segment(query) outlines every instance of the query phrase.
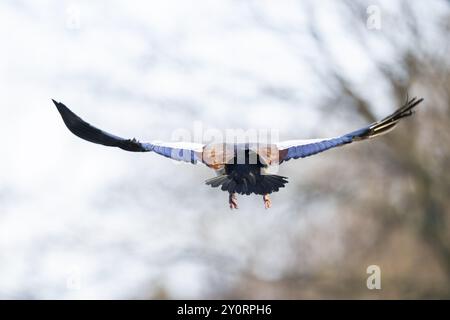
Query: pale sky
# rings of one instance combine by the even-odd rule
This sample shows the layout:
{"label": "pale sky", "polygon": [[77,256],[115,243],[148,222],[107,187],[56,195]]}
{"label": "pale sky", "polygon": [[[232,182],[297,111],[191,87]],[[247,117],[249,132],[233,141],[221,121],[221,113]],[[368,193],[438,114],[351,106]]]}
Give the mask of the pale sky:
{"label": "pale sky", "polygon": [[[0,80],[2,155],[0,159],[0,298],[149,298],[162,290],[173,298],[195,298],[216,297],[232,289],[239,279],[239,271],[250,268],[263,279],[276,279],[291,262],[288,257],[293,251],[284,235],[294,234],[305,239],[304,271],[310,270],[317,263],[337,256],[342,249],[339,222],[325,203],[316,205],[314,215],[303,212],[301,203],[294,201],[298,189],[292,185],[273,196],[274,205],[270,212],[264,211],[261,197],[240,197],[239,213],[229,212],[226,193],[204,186],[204,180],[215,175],[203,166],[177,165],[155,154],[133,154],[84,142],[68,132],[51,102],[52,98],[62,102],[91,123],[121,136],[146,140],[169,140],[175,129],[192,129],[196,120],[208,128],[259,128],[279,130],[282,139],[297,139],[342,134],[366,124],[355,120],[343,122],[344,114],[335,119],[325,119],[318,111],[322,100],[331,94],[317,71],[326,72],[331,59],[338,72],[361,90],[376,95],[375,112],[381,115],[392,109],[390,91],[381,82],[366,51],[366,44],[377,58],[395,65],[395,52],[378,38],[378,33],[395,31],[391,21],[401,18],[401,9],[384,0],[378,2],[386,22],[379,31],[364,29],[366,12],[360,13],[364,44],[349,25],[342,8],[333,1],[213,1],[1,1],[0,8],[2,49],[0,53]],[[289,175],[292,184],[309,170],[318,169],[313,159],[288,165],[280,174]],[[438,14],[441,4],[437,1],[423,7],[422,1],[415,1],[414,6],[429,24]],[[329,48],[326,54],[317,46],[308,29],[313,22]],[[307,242],[317,228],[327,237],[314,234],[314,244]],[[313,249],[325,242],[329,244],[318,253]]]}

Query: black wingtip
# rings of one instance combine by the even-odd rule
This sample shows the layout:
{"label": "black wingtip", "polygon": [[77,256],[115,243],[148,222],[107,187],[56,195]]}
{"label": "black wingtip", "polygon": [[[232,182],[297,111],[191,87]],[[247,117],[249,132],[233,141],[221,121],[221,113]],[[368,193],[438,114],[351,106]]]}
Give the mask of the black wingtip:
{"label": "black wingtip", "polygon": [[69,130],[73,132],[73,126],[84,122],[84,121],[75,114],[67,107],[62,103],[52,99],[52,100],[61,116],[64,122],[69,129]]}
{"label": "black wingtip", "polygon": [[52,101],[57,108],[59,112],[60,111],[61,113],[61,108],[64,107],[65,107],[63,103],[62,105],[62,103],[57,101],[53,99],[52,100]]}
{"label": "black wingtip", "polygon": [[55,105],[57,109],[63,118],[63,120],[67,123],[66,121],[70,121],[71,118],[78,118],[71,110],[62,103],[52,99],[52,101]]}
{"label": "black wingtip", "polygon": [[415,97],[411,99],[406,101],[405,105],[401,108],[399,110],[399,114],[400,118],[406,116],[412,115],[414,112],[415,111],[414,108],[418,105],[424,101],[424,98],[419,98]]}

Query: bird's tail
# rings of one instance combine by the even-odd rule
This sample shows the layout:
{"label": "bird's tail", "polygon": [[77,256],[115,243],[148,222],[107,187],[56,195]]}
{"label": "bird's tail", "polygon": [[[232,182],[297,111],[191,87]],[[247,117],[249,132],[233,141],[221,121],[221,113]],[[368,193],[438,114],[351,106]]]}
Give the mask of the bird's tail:
{"label": "bird's tail", "polygon": [[255,193],[263,195],[268,194],[279,191],[280,188],[284,188],[286,186],[284,185],[288,183],[287,177],[276,175],[271,174],[261,175],[261,180],[257,184]]}
{"label": "bird's tail", "polygon": [[233,179],[231,176],[225,174],[207,180],[204,182],[214,188],[221,187],[221,190],[226,191],[230,193],[234,193],[243,194],[249,195],[253,193],[261,195],[268,194],[279,191],[279,189],[284,187],[287,182],[288,184],[287,178],[282,176],[276,175],[270,175],[270,174],[258,176],[257,178],[251,176],[247,177],[245,176],[238,180]]}

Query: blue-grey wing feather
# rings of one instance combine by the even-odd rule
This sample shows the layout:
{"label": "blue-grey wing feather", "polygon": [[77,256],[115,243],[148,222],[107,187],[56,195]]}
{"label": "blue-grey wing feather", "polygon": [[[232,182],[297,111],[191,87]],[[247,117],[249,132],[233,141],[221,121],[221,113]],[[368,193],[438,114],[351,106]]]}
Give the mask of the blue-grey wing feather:
{"label": "blue-grey wing feather", "polygon": [[295,159],[307,157],[324,151],[356,141],[372,138],[386,133],[392,130],[402,118],[410,116],[413,114],[413,109],[424,100],[422,99],[412,98],[414,99],[409,100],[400,108],[390,115],[379,121],[375,122],[368,126],[338,137],[321,139],[300,140],[286,141],[278,143],[277,145],[280,155],[280,161],[287,161],[291,159]]}
{"label": "blue-grey wing feather", "polygon": [[75,135],[83,139],[94,143],[112,147],[117,147],[127,151],[136,152],[154,152],[166,157],[177,160],[195,163],[202,158],[201,157],[202,145],[198,144],[168,143],[159,142],[151,143],[142,143],[135,139],[125,139],[109,133],[95,127],[86,122],[74,113],[62,103],[53,100],[67,128]]}

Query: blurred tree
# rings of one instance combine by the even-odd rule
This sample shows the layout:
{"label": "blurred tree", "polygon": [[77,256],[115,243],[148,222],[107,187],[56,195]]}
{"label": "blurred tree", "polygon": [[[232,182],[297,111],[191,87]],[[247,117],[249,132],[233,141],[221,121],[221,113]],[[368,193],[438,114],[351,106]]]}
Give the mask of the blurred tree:
{"label": "blurred tree", "polygon": [[[449,147],[450,143],[450,67],[448,58],[449,2],[435,1],[435,9],[442,7],[441,16],[431,23],[420,15],[421,6],[415,2],[401,2],[401,18],[393,14],[383,14],[383,26],[389,26],[389,31],[375,33],[367,29],[365,24],[367,3],[363,1],[346,1],[340,8],[339,14],[349,29],[349,36],[361,46],[374,65],[374,85],[382,83],[389,89],[392,108],[402,105],[408,92],[425,98],[425,104],[418,109],[419,114],[390,134],[372,143],[356,146],[347,153],[323,154],[322,170],[303,176],[297,192],[312,203],[334,201],[336,214],[345,226],[345,253],[341,259],[321,264],[316,270],[298,270],[295,263],[279,280],[268,281],[261,279],[250,271],[242,276],[242,285],[231,295],[241,297],[269,297],[290,298],[323,297],[450,298],[450,227],[449,223],[450,199]],[[338,108],[357,115],[366,122],[371,122],[378,118],[376,110],[379,90],[363,89],[342,73],[320,28],[312,17],[309,29],[319,53],[328,64],[317,66],[317,71],[330,93],[323,103],[323,113],[329,115],[335,113]],[[382,292],[370,291],[365,286],[365,268],[371,264],[380,264],[383,276]],[[259,13],[258,22],[289,42],[296,29],[287,29]],[[391,61],[374,53],[373,45],[381,45],[386,52],[392,52]],[[314,5],[304,6],[314,18]],[[307,211],[302,203],[302,212]],[[290,241],[300,241],[294,237]]]}

